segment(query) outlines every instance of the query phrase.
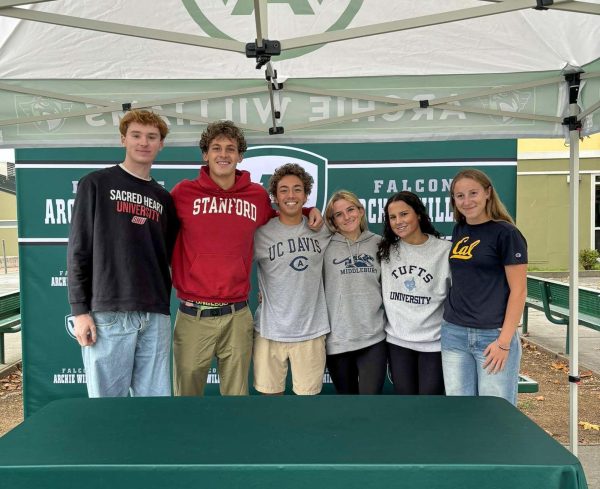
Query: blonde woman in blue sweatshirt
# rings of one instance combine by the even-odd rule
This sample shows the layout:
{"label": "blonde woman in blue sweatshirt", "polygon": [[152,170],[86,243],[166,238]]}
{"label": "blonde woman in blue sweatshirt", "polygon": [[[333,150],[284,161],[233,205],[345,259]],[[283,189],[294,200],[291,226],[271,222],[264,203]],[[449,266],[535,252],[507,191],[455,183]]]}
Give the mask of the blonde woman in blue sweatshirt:
{"label": "blonde woman in blue sweatshirt", "polygon": [[331,330],[326,342],[328,370],[338,394],[380,394],[385,380],[387,361],[385,338],[386,319],[382,303],[380,276],[381,271],[376,255],[381,236],[368,231],[364,208],[354,193],[341,189],[331,197],[325,211],[326,224],[334,234],[326,250],[324,258],[324,287]]}
{"label": "blonde woman in blue sweatshirt", "polygon": [[423,204],[418,196],[410,192],[402,191],[391,196],[385,206],[384,232],[377,256],[381,263],[383,301],[389,324],[386,329],[389,360],[394,390],[397,394],[414,395],[420,394],[444,395],[441,349],[441,327],[444,303],[450,287],[450,270],[448,260],[451,242],[439,239],[439,234],[434,228]]}

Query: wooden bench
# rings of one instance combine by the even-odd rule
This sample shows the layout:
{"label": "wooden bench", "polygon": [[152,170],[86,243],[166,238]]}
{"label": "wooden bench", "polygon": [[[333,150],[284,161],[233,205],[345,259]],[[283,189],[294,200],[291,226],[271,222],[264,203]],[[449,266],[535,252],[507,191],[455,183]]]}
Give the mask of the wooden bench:
{"label": "wooden bench", "polygon": [[0,364],[5,364],[4,338],[4,333],[15,333],[21,331],[20,297],[19,291],[9,293],[0,295]]}
{"label": "wooden bench", "polygon": [[[565,351],[569,354],[569,285],[558,281],[531,276],[527,276],[527,297],[523,317],[523,334],[528,332],[528,311],[530,307],[544,312],[547,319],[554,324],[567,325],[566,346]],[[600,332],[600,291],[579,286],[579,324]]]}

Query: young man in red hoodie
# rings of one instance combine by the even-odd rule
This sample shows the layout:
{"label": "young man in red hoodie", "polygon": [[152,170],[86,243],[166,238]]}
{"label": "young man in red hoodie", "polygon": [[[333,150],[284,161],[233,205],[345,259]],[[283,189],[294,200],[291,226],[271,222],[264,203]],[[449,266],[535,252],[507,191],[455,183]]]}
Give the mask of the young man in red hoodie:
{"label": "young man in red hoodie", "polygon": [[[251,182],[250,172],[237,170],[247,146],[243,132],[230,121],[218,121],[208,125],[201,137],[200,146],[204,164],[197,179],[181,181],[171,192],[181,224],[172,260],[173,283],[181,301],[176,319],[173,343],[174,361],[174,393],[180,396],[202,396],[212,359],[216,356],[220,380],[221,395],[248,395],[248,375],[253,343],[253,319],[247,303],[250,286],[254,232],[275,215],[266,191],[261,185]],[[308,219],[319,229],[322,224],[320,213],[313,208]]]}

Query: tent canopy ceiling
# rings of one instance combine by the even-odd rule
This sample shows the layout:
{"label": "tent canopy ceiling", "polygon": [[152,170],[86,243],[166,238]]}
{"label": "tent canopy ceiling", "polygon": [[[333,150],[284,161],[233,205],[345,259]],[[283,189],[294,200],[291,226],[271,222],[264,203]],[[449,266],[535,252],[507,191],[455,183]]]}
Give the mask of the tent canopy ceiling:
{"label": "tent canopy ceiling", "polygon": [[[157,107],[175,128],[169,141],[185,145],[198,136],[196,124],[219,118],[233,118],[249,131],[250,138],[266,140],[269,129],[284,126],[287,140],[407,140],[432,138],[554,137],[563,135],[562,120],[567,114],[566,84],[561,72],[571,67],[584,70],[579,103],[583,110],[591,109],[581,129],[585,135],[600,131],[600,116],[594,110],[600,98],[600,43],[591,41],[600,38],[600,0],[516,0],[490,1],[472,0],[422,1],[350,0],[164,0],[151,9],[144,0],[82,2],[73,0],[39,1],[25,7],[20,0],[0,0],[0,146],[79,144],[98,114],[121,112],[123,104]],[[264,39],[279,40],[282,52],[261,70],[255,69],[256,60],[245,57],[245,43]],[[115,143],[115,134],[91,134],[90,145]],[[284,82],[283,91],[265,81],[265,70],[277,70],[277,82]],[[549,4],[547,10],[534,9],[539,3]],[[279,110],[280,120],[272,117]]]}

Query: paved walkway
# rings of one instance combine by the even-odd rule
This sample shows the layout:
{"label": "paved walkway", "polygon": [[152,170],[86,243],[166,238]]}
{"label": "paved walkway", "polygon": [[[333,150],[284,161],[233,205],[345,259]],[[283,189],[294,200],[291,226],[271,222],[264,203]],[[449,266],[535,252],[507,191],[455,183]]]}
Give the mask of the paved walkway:
{"label": "paved walkway", "polygon": [[[5,360],[6,364],[0,364],[0,378],[5,370],[12,370],[16,364],[21,361],[21,333],[4,334],[5,348]],[[3,268],[0,272],[0,294],[12,292],[19,289],[19,276],[18,272],[12,272],[5,275]]]}
{"label": "paved walkway", "polygon": [[[529,318],[528,334],[527,340],[550,352],[564,356],[568,361],[568,357],[565,353],[566,326],[552,324],[546,319],[543,312],[529,309]],[[578,328],[579,338],[579,371],[590,369],[600,376],[600,332],[581,326]],[[600,445],[578,446],[578,456],[584,468],[589,489],[600,489]],[[580,279],[580,286],[599,289],[600,294],[600,279],[596,278]],[[597,407],[600,414],[600,401]]]}
{"label": "paved walkway", "polygon": [[[551,352],[564,355],[565,348],[566,326],[555,325],[546,320],[542,312],[531,310],[529,321],[529,333],[528,340]],[[579,346],[580,370],[590,369],[600,375],[600,333],[585,327],[579,327]],[[589,489],[600,489],[600,445],[580,446],[578,455],[584,467]],[[21,333],[5,335],[5,341],[7,365],[0,365],[0,377],[7,368],[13,368],[21,359]],[[9,273],[8,275],[0,274],[0,294],[19,289],[19,280],[18,273]],[[580,286],[598,288],[600,291],[600,278],[582,279]]]}

